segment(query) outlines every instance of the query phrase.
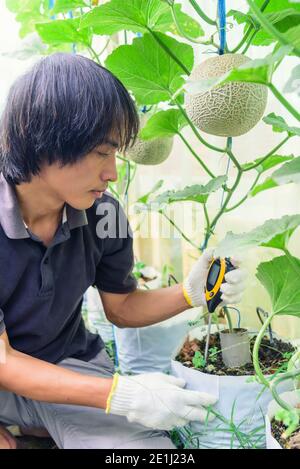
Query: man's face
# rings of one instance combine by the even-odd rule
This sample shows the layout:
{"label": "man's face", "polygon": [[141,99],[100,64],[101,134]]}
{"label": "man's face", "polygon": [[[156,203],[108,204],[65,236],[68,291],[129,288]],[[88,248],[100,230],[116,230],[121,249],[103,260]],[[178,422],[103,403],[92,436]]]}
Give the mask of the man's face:
{"label": "man's face", "polygon": [[50,191],[62,201],[77,209],[86,209],[92,206],[96,199],[102,197],[103,192],[106,190],[109,181],[117,181],[116,159],[115,155],[118,147],[118,144],[112,140],[107,140],[107,142],[98,146],[81,160],[74,164],[61,167],[58,163],[45,166],[40,171],[40,176],[46,184]]}

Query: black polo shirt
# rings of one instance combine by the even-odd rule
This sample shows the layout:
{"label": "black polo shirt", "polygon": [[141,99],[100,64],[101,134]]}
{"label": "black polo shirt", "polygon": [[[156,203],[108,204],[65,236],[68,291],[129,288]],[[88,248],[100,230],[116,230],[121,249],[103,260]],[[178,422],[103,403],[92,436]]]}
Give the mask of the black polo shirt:
{"label": "black polo shirt", "polygon": [[133,261],[132,236],[125,213],[116,199],[106,192],[88,210],[77,210],[66,204],[62,221],[50,245],[47,247],[24,225],[14,187],[8,183],[0,172],[0,335],[5,329],[12,347],[17,350],[55,364],[68,356],[87,361],[94,357],[104,345],[99,335],[93,334],[86,329],[81,315],[82,297],[88,287],[94,285],[100,290],[113,293],[127,293],[136,289],[136,281],[132,273]]}

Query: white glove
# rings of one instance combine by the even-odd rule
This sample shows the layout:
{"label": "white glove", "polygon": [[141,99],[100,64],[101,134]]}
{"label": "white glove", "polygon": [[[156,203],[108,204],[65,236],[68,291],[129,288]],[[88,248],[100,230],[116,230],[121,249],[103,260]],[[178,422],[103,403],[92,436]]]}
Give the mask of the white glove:
{"label": "white glove", "polygon": [[107,401],[106,413],[126,416],[129,422],[136,422],[151,428],[161,430],[170,430],[177,426],[183,426],[192,421],[198,421],[203,422],[212,420],[215,416],[202,407],[212,405],[218,400],[208,393],[189,390],[184,390],[185,383],[183,379],[157,372],[137,375],[133,376],[123,376],[115,374],[110,394]]}
{"label": "white glove", "polygon": [[[196,262],[188,276],[184,281],[183,286],[183,290],[184,296],[189,305],[193,307],[202,306],[206,306],[205,289],[208,271],[213,258],[214,249],[207,249]],[[221,295],[222,302],[219,306],[230,304],[235,304],[241,301],[243,292],[245,288],[246,273],[243,269],[239,268],[240,260],[236,258],[230,258],[233,265],[238,268],[225,274],[225,283],[221,285],[220,289],[223,294]]]}

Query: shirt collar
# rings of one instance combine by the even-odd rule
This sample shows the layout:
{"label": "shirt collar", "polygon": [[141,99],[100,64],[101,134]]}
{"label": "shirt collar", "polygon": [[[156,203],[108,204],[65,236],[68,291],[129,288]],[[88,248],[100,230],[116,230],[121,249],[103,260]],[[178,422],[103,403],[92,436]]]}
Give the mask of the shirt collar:
{"label": "shirt collar", "polygon": [[[29,238],[30,236],[23,221],[17,197],[15,191],[14,186],[7,182],[2,173],[0,173],[0,223],[4,231],[8,238],[15,239]],[[62,224],[68,223],[70,229],[86,225],[88,224],[87,218],[85,210],[79,210],[75,209],[66,203],[63,211]]]}

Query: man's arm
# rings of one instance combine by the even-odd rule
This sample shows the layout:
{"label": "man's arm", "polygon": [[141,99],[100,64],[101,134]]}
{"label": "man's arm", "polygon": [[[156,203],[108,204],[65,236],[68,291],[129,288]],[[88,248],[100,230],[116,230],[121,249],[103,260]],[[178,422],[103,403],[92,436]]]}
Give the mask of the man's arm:
{"label": "man's arm", "polygon": [[148,291],[139,290],[126,294],[117,294],[100,291],[101,298],[107,318],[114,324],[119,327],[141,327],[150,325],[170,318],[182,312],[190,307],[184,297],[183,292],[182,285],[180,284],[171,287]]}
{"label": "man's arm", "polygon": [[107,399],[112,385],[112,378],[102,378],[80,374],[29,356],[13,349],[10,345],[5,331],[0,337],[1,344],[0,367],[0,390],[4,390],[12,392],[30,399],[55,403],[81,405],[100,408],[105,408]]}

